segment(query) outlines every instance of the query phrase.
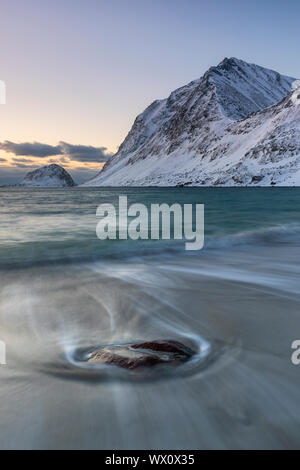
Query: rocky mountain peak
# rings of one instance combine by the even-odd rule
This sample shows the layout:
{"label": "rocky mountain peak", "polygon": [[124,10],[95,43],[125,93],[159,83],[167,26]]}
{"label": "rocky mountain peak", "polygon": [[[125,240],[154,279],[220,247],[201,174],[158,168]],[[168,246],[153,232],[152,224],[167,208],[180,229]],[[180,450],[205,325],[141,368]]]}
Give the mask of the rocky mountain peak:
{"label": "rocky mountain peak", "polygon": [[226,58],[218,65],[209,69],[205,75],[209,77],[216,87],[216,91],[223,114],[230,119],[235,120],[241,120],[254,113],[273,105],[285,97],[290,91],[295,78],[284,76],[275,71],[231,57],[230,59]]}
{"label": "rocky mountain peak", "polygon": [[287,180],[287,175],[293,174],[291,181],[298,181],[298,176],[294,176],[299,165],[300,171],[300,150],[297,142],[300,126],[298,115],[298,89],[300,82],[294,78],[280,74],[275,71],[231,57],[223,59],[217,66],[212,67],[201,77],[173,91],[167,99],[155,101],[142,113],[136,119],[129,133],[117,152],[105,165],[102,171],[86,185],[106,185],[228,185],[261,184],[268,185]]}

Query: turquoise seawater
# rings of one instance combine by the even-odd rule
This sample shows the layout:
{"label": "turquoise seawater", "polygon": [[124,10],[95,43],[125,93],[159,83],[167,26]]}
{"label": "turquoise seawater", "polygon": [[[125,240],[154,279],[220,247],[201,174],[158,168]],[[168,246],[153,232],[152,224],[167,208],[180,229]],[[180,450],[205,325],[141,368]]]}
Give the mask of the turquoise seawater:
{"label": "turquoise seawater", "polygon": [[96,235],[96,225],[99,220],[96,216],[96,210],[99,204],[111,203],[118,207],[118,199],[120,195],[127,195],[129,204],[138,202],[145,204],[149,209],[151,203],[205,204],[205,249],[229,249],[237,245],[251,246],[268,244],[297,243],[300,239],[300,188],[114,188],[33,189],[0,188],[0,263],[2,267],[52,262],[75,262],[113,258],[128,258],[144,256],[171,256],[181,250],[187,256],[192,253],[184,252],[184,243],[177,240],[148,240],[144,241],[118,240],[100,241]]}

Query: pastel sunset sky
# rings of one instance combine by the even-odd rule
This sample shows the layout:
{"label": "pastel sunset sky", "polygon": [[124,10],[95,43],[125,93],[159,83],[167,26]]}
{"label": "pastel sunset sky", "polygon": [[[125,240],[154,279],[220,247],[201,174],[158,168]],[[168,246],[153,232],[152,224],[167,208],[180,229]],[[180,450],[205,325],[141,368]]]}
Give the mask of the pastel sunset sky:
{"label": "pastel sunset sky", "polygon": [[6,104],[0,106],[0,184],[15,184],[30,170],[52,162],[62,164],[72,175],[77,182],[82,182],[97,173],[109,155],[115,152],[129,130],[135,117],[155,99],[166,97],[173,90],[199,77],[212,65],[216,65],[225,57],[235,57],[274,69],[284,74],[300,78],[299,43],[300,1],[264,0],[260,2],[248,2],[234,0],[102,0],[0,0],[0,26],[1,56],[0,79],[6,83]]}

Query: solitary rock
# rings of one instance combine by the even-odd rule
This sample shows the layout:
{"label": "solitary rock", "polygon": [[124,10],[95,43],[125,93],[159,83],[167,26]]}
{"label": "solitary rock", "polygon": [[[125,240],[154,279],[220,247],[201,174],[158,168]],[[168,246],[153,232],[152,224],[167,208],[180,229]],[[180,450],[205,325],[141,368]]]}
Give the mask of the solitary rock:
{"label": "solitary rock", "polygon": [[188,361],[195,353],[193,350],[177,341],[169,340],[164,340],[162,341],[151,341],[125,345],[123,346],[110,346],[101,348],[93,352],[89,355],[88,362],[93,363],[101,363],[113,365],[132,370],[142,367],[151,367],[158,364],[169,364],[174,365]]}

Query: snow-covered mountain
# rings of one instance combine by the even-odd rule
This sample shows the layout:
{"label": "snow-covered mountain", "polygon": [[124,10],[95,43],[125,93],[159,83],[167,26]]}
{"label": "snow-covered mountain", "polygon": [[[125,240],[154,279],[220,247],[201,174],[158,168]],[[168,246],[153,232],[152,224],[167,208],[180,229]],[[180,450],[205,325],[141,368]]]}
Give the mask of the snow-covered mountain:
{"label": "snow-covered mountain", "polygon": [[18,186],[27,187],[69,187],[76,186],[72,178],[68,172],[62,167],[56,164],[52,164],[47,166],[44,166],[28,173],[23,180]]}
{"label": "snow-covered mountain", "polygon": [[137,117],[132,128],[116,154],[108,160],[103,169],[96,177],[84,184],[89,186],[190,185],[300,185],[300,131],[299,110],[300,82],[294,78],[281,75],[274,71],[233,58],[225,58],[218,66],[212,67],[200,78],[173,92],[167,99],[156,101]]}

